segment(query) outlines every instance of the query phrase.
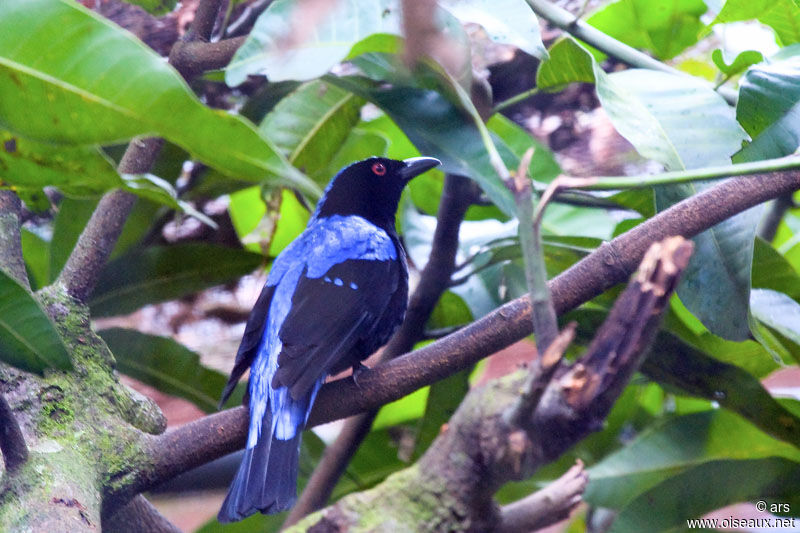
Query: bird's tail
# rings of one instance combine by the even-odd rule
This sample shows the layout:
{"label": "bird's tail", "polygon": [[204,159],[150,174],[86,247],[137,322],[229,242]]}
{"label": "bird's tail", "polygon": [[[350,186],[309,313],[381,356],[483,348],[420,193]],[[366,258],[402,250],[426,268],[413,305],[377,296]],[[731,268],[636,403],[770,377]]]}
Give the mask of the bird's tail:
{"label": "bird's tail", "polygon": [[[254,447],[246,449],[237,473],[231,485],[226,498],[218,514],[218,520],[223,523],[241,520],[257,511],[270,514],[283,511],[291,507],[295,502],[299,452],[302,432],[298,431],[293,438],[286,440],[279,440],[265,430]],[[266,429],[271,424],[269,412],[265,415]]]}

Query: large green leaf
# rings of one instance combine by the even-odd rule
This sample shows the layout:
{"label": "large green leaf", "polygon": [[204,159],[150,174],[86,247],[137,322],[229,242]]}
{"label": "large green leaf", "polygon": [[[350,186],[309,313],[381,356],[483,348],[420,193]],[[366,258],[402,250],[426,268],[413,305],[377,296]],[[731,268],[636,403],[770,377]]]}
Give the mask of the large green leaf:
{"label": "large green leaf", "polygon": [[168,13],[174,9],[177,2],[177,0],[124,0],[128,3],[140,6],[150,13],[157,15],[162,15]]}
{"label": "large green leaf", "polygon": [[584,82],[591,83],[595,81],[592,58],[586,49],[569,36],[555,42],[549,50],[549,57],[541,63],[536,74],[536,85],[540,90],[549,91],[558,91],[565,85],[575,82]]}
{"label": "large green leaf", "polygon": [[782,292],[795,299],[800,299],[800,276],[790,262],[769,243],[758,237],[755,242],[753,263],[752,282],[752,288],[762,288]]}
{"label": "large green leaf", "polygon": [[142,250],[133,250],[108,263],[102,272],[96,288],[89,303],[94,316],[111,316],[131,312],[145,305],[170,300],[210,287],[234,280],[243,275],[252,272],[263,260],[263,256],[243,250],[207,244],[192,243],[160,247],[152,247]]}
{"label": "large green leaf", "polygon": [[793,43],[800,42],[800,7],[794,0],[727,0],[717,16],[711,24],[725,23],[748,20],[757,20],[772,28],[783,45],[788,45]]}
{"label": "large green leaf", "polygon": [[[772,438],[732,413],[721,410],[700,412],[668,419],[643,433],[627,446],[609,456],[589,470],[590,482],[584,495],[585,500],[591,504],[619,509],[647,490],[683,471],[710,461],[725,459],[737,460],[779,457],[800,462],[800,449]],[[726,484],[719,484],[720,491],[726,488]]]}
{"label": "large green leaf", "polygon": [[756,378],[736,365],[725,363],[685,344],[678,342],[676,338],[668,334],[660,334],[656,342],[657,350],[645,360],[641,369],[644,374],[660,383],[674,387],[692,395],[716,402],[722,406],[738,414],[763,431],[800,449],[800,418],[775,399],[770,394]]}
{"label": "large green leaf", "polygon": [[737,104],[737,119],[754,140],[733,158],[737,162],[753,161],[780,157],[794,153],[800,144],[800,45],[793,45],[783,50],[767,62],[761,63],[748,69],[740,82],[739,98]]}
{"label": "large green leaf", "polygon": [[618,0],[605,6],[588,18],[587,23],[609,35],[635,48],[648,50],[661,59],[671,59],[698,41],[700,31],[704,25],[699,19],[708,9],[702,0]]}
{"label": "large green leaf", "polygon": [[751,294],[751,311],[754,317],[762,323],[772,328],[794,343],[800,345],[800,305],[786,294],[768,289],[752,289]]}
{"label": "large green leaf", "polygon": [[[644,531],[655,532],[687,527],[687,520],[696,519],[711,511],[739,502],[762,500],[784,504],[789,509],[796,509],[800,504],[800,463],[780,458],[771,457],[757,460],[722,460],[705,463],[686,470],[656,485],[633,501],[620,512],[610,530],[611,533],[638,533]],[[765,513],[756,520],[740,522],[736,525],[747,526],[751,525],[766,526],[762,530],[768,530],[780,523],[779,530],[788,531],[795,530],[797,518],[781,519]]]}
{"label": "large green leaf", "polygon": [[[373,34],[401,35],[401,15],[399,2],[395,0],[378,0],[370,2],[338,2],[319,7],[310,8],[299,0],[277,0],[271,4],[259,18],[245,43],[238,49],[226,71],[226,84],[236,86],[245,81],[248,75],[264,74],[272,81],[295,80],[307,80],[321,76],[347,57],[356,44]],[[464,40],[463,31],[458,21],[446,11],[438,9],[438,22],[460,40]],[[359,48],[359,53],[380,49],[370,46]],[[308,19],[313,20],[313,29],[305,26]],[[320,10],[314,14],[310,9]]]}
{"label": "large green leaf", "polygon": [[[118,328],[100,330],[99,334],[108,345],[115,357],[117,368],[120,372],[136,379],[165,393],[187,399],[205,412],[216,412],[221,393],[227,381],[227,377],[222,373],[203,366],[198,355],[181,344],[170,338],[146,334],[135,330]],[[228,404],[235,405],[240,403],[245,389],[244,384],[240,384]]]}
{"label": "large green leaf", "polygon": [[489,38],[500,44],[510,44],[534,56],[541,58],[547,57],[547,52],[542,42],[538,20],[532,10],[524,0],[443,0],[440,4],[463,23],[472,23],[481,25],[486,31]]}
{"label": "large green leaf", "polygon": [[72,147],[57,146],[38,142],[13,134],[9,130],[0,129],[0,186],[13,186],[17,189],[40,189],[46,186],[55,186],[68,195],[93,195],[114,188],[121,187],[125,184],[116,171],[110,160],[97,148],[88,146]]}
{"label": "large green leaf", "polygon": [[[598,96],[617,130],[633,144],[642,156],[661,162],[669,170],[678,170],[730,163],[730,155],[737,150],[746,136],[723,99],[703,82],[690,77],[645,70],[630,70],[607,75],[595,64]],[[753,240],[760,210],[755,208],[729,219],[694,238],[695,252],[678,288],[678,294],[690,310],[714,333],[733,340],[743,340],[749,337],[748,309]],[[713,184],[685,184],[656,188],[656,202],[661,211]]]}
{"label": "large green leaf", "polygon": [[485,125],[463,89],[451,78],[433,65],[421,64],[413,77],[404,69],[398,55],[370,53],[354,58],[353,62],[369,76],[325,77],[329,81],[365,98],[383,109],[406,134],[423,155],[438,157],[442,162],[442,171],[468,176],[478,182],[491,200],[508,215],[514,213],[514,202],[509,190],[501,180],[491,162],[491,150],[497,150]]}
{"label": "large green leaf", "polygon": [[37,233],[32,232],[30,229],[23,227],[20,234],[24,260],[31,287],[35,291],[50,283],[49,274],[49,255],[50,243]]}
{"label": "large green leaf", "polygon": [[68,0],[4,0],[0,5],[0,118],[0,125],[23,136],[55,144],[87,144],[112,143],[138,135],[157,134],[176,143],[204,162],[238,178],[257,182],[269,178],[282,180],[316,194],[318,189],[290,165],[251,124],[227,112],[210,109],[201,104],[177,72],[138,39],[75,2]]}
{"label": "large green leaf", "polygon": [[304,84],[280,101],[264,119],[258,129],[269,138],[282,151],[289,161],[319,183],[325,184],[332,176],[327,174],[330,162],[340,150],[352,129],[360,121],[360,110],[365,100],[350,92],[319,80],[315,80]]}
{"label": "large green leaf", "polygon": [[45,369],[52,368],[67,370],[72,367],[69,355],[54,325],[36,299],[18,283],[0,268],[0,360],[13,366],[31,372],[42,373]]}

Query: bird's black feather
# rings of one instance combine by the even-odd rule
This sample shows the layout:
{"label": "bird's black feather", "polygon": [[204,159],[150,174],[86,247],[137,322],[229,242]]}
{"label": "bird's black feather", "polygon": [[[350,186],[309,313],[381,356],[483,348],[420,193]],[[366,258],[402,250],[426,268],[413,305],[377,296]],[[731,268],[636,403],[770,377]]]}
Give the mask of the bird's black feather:
{"label": "bird's black feather", "polygon": [[275,286],[265,285],[260,294],[247,321],[244,334],[237,353],[233,369],[224,389],[219,404],[220,408],[226,402],[241,377],[250,366],[255,358],[263,333],[266,322],[266,317],[274,292]]}

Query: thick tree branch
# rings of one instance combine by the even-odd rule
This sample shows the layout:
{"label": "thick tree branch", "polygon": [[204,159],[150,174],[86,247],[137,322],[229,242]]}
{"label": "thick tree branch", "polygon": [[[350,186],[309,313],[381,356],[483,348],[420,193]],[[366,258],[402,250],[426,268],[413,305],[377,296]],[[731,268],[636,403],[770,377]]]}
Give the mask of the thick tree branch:
{"label": "thick tree branch", "polygon": [[243,43],[246,37],[242,36],[211,43],[200,41],[177,41],[170,52],[170,62],[186,79],[190,79],[202,72],[224,68],[230,61],[236,51]]}
{"label": "thick tree branch", "polygon": [[[612,286],[626,280],[650,244],[671,235],[693,236],[746,209],[800,188],[800,172],[789,171],[729,180],[679,203],[604,245],[551,281],[553,300],[558,312],[563,313],[593,298]],[[481,319],[430,345],[376,367],[360,376],[358,387],[348,378],[323,386],[309,420],[309,427],[369,410],[398,399],[423,386],[436,382],[521,339],[531,332],[530,301],[524,297],[507,303]],[[135,494],[171,477],[244,446],[248,413],[242,406],[212,415],[152,439],[152,453],[147,466],[134,478],[128,490]]]}
{"label": "thick tree branch", "polygon": [[23,435],[12,410],[4,395],[0,394],[0,450],[2,454],[6,472],[13,474],[28,460],[28,449]]}
{"label": "thick tree branch", "polygon": [[[386,361],[411,350],[416,342],[423,339],[425,326],[436,304],[449,285],[455,266],[460,225],[467,211],[479,192],[473,182],[462,176],[446,175],[432,245],[430,258],[421,273],[419,283],[410,300],[405,320],[382,352],[380,362]],[[377,413],[377,408],[348,419],[336,440],[326,449],[322,458],[315,469],[306,487],[285,521],[285,527],[294,524],[304,516],[324,506],[341,476],[363,440],[368,434]]]}
{"label": "thick tree branch", "polygon": [[139,495],[111,516],[103,521],[103,529],[117,533],[138,533],[142,532],[155,533],[181,533],[181,530],[164,517],[144,496]]}
{"label": "thick tree branch", "polygon": [[10,190],[0,190],[0,268],[10,275],[24,287],[30,288],[22,252],[20,237],[20,228],[21,202],[16,193]]}
{"label": "thick tree branch", "polygon": [[494,533],[526,533],[544,528],[566,519],[581,501],[582,495],[588,482],[588,473],[583,469],[583,465],[580,461],[558,479],[543,488],[520,500],[501,508],[500,517],[500,524]]}
{"label": "thick tree branch", "polygon": [[209,41],[219,14],[221,5],[223,0],[201,0],[195,13],[195,16],[189,29],[184,37],[184,41]]}

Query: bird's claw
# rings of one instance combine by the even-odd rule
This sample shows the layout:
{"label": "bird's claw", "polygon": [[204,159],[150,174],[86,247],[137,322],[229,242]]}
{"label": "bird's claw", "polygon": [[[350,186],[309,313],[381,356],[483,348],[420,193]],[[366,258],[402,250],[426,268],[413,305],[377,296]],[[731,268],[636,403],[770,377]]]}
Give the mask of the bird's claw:
{"label": "bird's claw", "polygon": [[352,377],[354,382],[356,386],[360,388],[358,381],[358,376],[367,371],[369,371],[369,367],[366,366],[359,362],[354,364],[352,368]]}

